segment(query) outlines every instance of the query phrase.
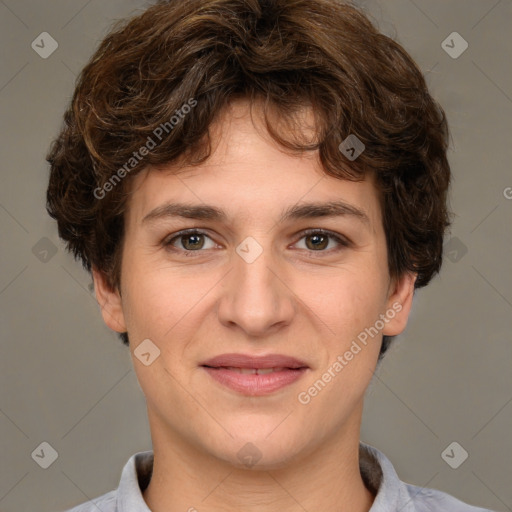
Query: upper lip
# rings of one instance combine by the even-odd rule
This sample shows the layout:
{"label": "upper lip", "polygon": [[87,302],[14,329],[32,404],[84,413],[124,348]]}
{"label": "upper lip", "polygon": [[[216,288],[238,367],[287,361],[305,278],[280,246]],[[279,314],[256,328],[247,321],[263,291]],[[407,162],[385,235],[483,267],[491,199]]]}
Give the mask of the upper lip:
{"label": "upper lip", "polygon": [[279,354],[270,354],[262,356],[249,355],[236,353],[228,353],[219,355],[201,363],[201,366],[219,367],[252,368],[258,369],[275,368],[298,368],[309,367],[306,363],[293,357]]}

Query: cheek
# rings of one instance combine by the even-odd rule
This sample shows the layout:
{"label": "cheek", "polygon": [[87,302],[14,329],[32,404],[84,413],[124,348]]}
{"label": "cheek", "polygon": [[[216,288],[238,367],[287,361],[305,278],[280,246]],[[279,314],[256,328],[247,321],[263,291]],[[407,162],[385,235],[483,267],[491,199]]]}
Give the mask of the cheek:
{"label": "cheek", "polygon": [[386,293],[386,284],[381,274],[370,265],[360,268],[344,269],[336,276],[325,281],[323,286],[315,287],[315,292],[309,296],[311,305],[320,316],[326,315],[336,325],[350,327],[364,326],[369,320],[373,322],[380,312],[382,307],[385,303]]}
{"label": "cheek", "polygon": [[123,261],[123,272],[126,277],[123,298],[123,309],[128,330],[133,338],[140,340],[147,338],[161,339],[163,334],[170,329],[182,312],[185,302],[179,298],[183,293],[176,281],[171,284],[168,273],[161,269],[156,269],[132,256]]}
{"label": "cheek", "polygon": [[206,292],[213,288],[218,280],[218,275],[213,273],[209,275],[203,274],[199,277],[191,272],[184,274],[175,269],[161,265],[153,266],[149,263],[142,264],[127,261],[127,272],[130,277],[126,283],[125,309],[128,313],[125,319],[128,330],[139,340],[147,338],[154,339],[156,344],[164,351],[176,353],[183,349],[184,344],[176,343],[178,339],[188,340],[190,334],[197,331],[198,317],[205,314],[206,308],[210,307],[213,295]]}

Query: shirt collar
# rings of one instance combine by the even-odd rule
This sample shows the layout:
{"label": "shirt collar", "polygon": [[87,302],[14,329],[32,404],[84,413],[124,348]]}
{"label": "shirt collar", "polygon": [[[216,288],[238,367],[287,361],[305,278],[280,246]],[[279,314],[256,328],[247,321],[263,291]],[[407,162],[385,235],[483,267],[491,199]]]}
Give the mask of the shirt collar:
{"label": "shirt collar", "polygon": [[132,455],[124,467],[121,476],[117,494],[116,512],[151,512],[144,499],[142,493],[149,483],[152,474],[153,464],[153,451],[144,451]]}
{"label": "shirt collar", "polygon": [[[370,445],[360,442],[359,446],[360,466],[361,475],[365,484],[376,496],[369,512],[386,512],[398,510],[402,512],[415,512],[415,507],[405,485],[399,478],[392,464],[384,454]],[[144,451],[132,455],[123,469],[117,493],[117,512],[151,512],[144,500],[142,493],[150,481],[153,465],[153,451]]]}
{"label": "shirt collar", "polygon": [[390,460],[381,452],[375,448],[367,444],[360,442],[359,450],[360,460],[360,471],[364,482],[376,495],[375,499],[369,512],[388,512],[392,511],[409,512],[415,512],[416,508],[404,483],[399,478]]}

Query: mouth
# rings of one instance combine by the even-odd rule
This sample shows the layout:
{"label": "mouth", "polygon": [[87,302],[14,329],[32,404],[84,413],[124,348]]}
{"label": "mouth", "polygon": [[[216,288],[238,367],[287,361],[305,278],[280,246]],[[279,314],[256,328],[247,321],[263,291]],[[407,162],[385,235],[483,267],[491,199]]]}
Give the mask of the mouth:
{"label": "mouth", "polygon": [[242,394],[250,396],[260,396],[270,394],[290,385],[298,380],[309,370],[309,366],[297,359],[287,356],[273,354],[265,356],[253,356],[241,354],[225,354],[211,359],[200,365],[210,376],[213,380],[225,387]]}
{"label": "mouth", "polygon": [[276,372],[282,372],[288,370],[298,370],[302,368],[300,368],[276,367],[278,368],[252,368],[230,367],[225,367],[223,366],[219,367],[215,367],[204,365],[203,367],[207,368],[216,369],[221,369],[233,371],[239,373],[248,375],[252,375],[256,374],[257,375],[268,374]]}

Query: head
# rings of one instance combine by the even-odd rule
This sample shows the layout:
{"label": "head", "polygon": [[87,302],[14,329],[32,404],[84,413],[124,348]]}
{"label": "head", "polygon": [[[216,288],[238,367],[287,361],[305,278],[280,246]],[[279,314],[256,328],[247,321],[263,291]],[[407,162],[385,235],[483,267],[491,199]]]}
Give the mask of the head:
{"label": "head", "polygon": [[[443,110],[429,94],[422,72],[399,44],[379,32],[360,10],[334,0],[179,0],[158,3],[112,29],[81,73],[60,134],[47,154],[51,169],[47,198],[48,213],[58,221],[59,235],[93,278],[105,321],[133,349],[149,337],[161,352],[161,373],[148,379],[142,366],[137,377],[150,388],[171,375],[199,391],[204,382],[197,363],[220,352],[255,350],[294,353],[307,360],[312,376],[318,376],[367,329],[366,355],[343,369],[345,384],[358,380],[335,421],[341,422],[362,396],[370,378],[362,367],[380,362],[393,337],[404,330],[415,289],[426,286],[441,267],[443,236],[449,223],[446,202],[450,173],[447,159],[448,129]],[[315,225],[342,235],[341,251],[311,258],[317,244],[300,244],[300,231]],[[177,203],[221,209],[227,216],[216,218],[205,207],[195,220],[150,214],[167,203]],[[339,201],[345,204],[343,215],[326,218],[310,207],[308,217],[282,215],[298,205]],[[189,227],[202,231],[202,255],[183,256],[195,248],[169,236]],[[259,256],[249,263],[236,249],[247,239]],[[187,408],[186,398],[176,385],[166,398]],[[326,395],[317,401],[318,412],[337,403]],[[356,156],[346,141],[350,135],[362,143]],[[305,240],[329,240],[316,233]],[[247,419],[232,419],[240,428]],[[217,404],[229,418],[225,404]]]}

